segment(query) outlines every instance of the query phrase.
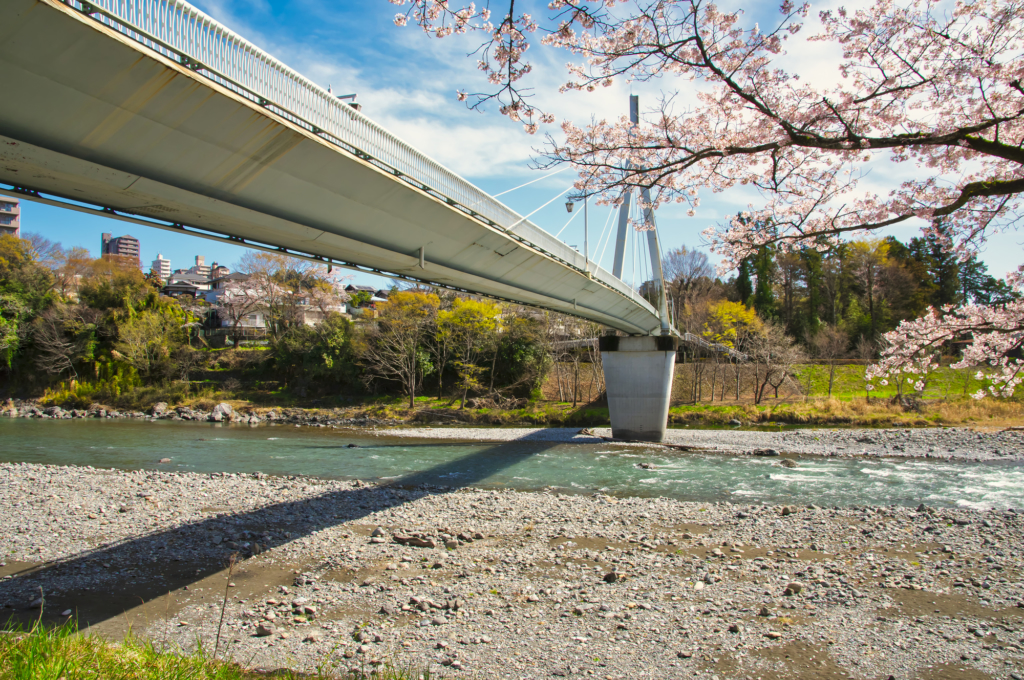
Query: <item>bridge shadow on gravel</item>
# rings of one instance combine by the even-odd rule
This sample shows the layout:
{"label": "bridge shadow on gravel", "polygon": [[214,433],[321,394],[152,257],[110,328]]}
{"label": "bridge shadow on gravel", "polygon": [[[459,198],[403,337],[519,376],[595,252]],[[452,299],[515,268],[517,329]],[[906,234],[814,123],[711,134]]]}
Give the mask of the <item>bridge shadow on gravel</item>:
{"label": "bridge shadow on gravel", "polygon": [[[475,485],[529,457],[551,449],[561,443],[517,440],[488,445],[482,450],[394,480],[387,485],[345,489],[303,499],[272,504],[250,511],[228,512],[140,536],[42,565],[8,565],[0,574],[12,576],[0,582],[0,624],[9,619],[23,624],[40,618],[39,594],[45,595],[42,620],[55,623],[68,620],[62,613],[70,608],[82,628],[96,626],[101,633],[117,634],[141,620],[129,613],[144,611],[146,619],[162,618],[165,613],[175,613],[170,601],[197,584],[220,601],[226,584],[222,573],[235,549],[213,544],[214,535],[239,544],[259,544],[263,550],[270,550],[320,531],[432,495],[451,493]],[[266,584],[291,585],[292,575],[287,566],[269,565]],[[252,553],[251,548],[239,547],[241,570]],[[438,528],[428,519],[424,519],[425,528]],[[241,596],[246,590],[240,587],[231,597]],[[258,596],[262,588],[256,587],[251,594]]]}

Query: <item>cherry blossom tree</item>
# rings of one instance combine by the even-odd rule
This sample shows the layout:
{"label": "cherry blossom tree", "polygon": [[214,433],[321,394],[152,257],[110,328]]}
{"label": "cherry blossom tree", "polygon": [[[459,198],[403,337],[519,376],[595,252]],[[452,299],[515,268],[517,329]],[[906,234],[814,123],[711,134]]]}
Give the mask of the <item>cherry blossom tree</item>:
{"label": "cherry blossom tree", "polygon": [[260,291],[254,286],[250,286],[248,281],[235,278],[227,282],[217,301],[212,307],[231,327],[234,347],[238,347],[241,340],[239,328],[249,315],[260,311],[264,303],[264,298]]}
{"label": "cherry blossom tree", "polygon": [[[1024,4],[1019,0],[880,0],[818,13],[819,27],[805,38],[810,6],[783,0],[774,22],[761,26],[706,0],[551,0],[546,22],[517,9],[514,0],[502,3],[501,10],[469,4],[456,8],[446,0],[389,0],[405,9],[395,23],[414,23],[437,38],[476,31],[486,36],[475,55],[492,89],[481,93],[457,93],[474,108],[496,99],[502,112],[534,132],[554,117],[529,103],[527,52],[533,39],[573,55],[562,90],[592,91],[621,79],[636,82],[660,80],[669,88],[693,82],[693,103],[683,107],[669,94],[636,126],[625,117],[579,125],[564,120],[559,140],[549,134],[543,164],[571,163],[579,172],[576,190],[616,204],[627,191],[649,187],[653,206],[680,202],[694,215],[702,193],[752,188],[761,196],[758,205],[703,233],[728,270],[769,243],[783,252],[811,248],[824,251],[853,236],[907,222],[922,221],[924,231],[941,236],[947,249],[967,258],[995,232],[1019,227],[1024,181]],[[987,365],[993,394],[1011,394],[1024,367],[1008,355],[1020,349],[1024,332],[1024,305],[1013,302],[994,309],[972,305],[937,309],[889,334],[876,377],[920,368],[943,346],[955,340],[970,342],[958,365]],[[818,86],[800,70],[821,65],[786,58],[799,40],[801,48],[839,49],[834,83]],[[884,161],[906,176],[877,192],[863,182],[867,170]]]}

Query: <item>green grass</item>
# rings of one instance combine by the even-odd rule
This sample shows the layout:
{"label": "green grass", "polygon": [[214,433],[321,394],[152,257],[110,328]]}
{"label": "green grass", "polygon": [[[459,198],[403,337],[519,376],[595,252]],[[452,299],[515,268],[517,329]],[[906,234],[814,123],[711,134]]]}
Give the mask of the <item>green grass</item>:
{"label": "green grass", "polygon": [[[978,368],[955,370],[946,366],[939,368],[929,376],[922,399],[950,399],[963,398],[985,387],[986,383],[975,378]],[[866,396],[864,377],[866,368],[862,365],[838,365],[836,369],[832,397],[846,400]],[[810,386],[808,397],[824,397],[828,395],[828,379],[829,369],[828,365],[805,364],[795,367],[794,376],[806,393]],[[878,398],[890,398],[897,395],[895,381],[890,379],[888,386],[881,386],[877,380],[870,396]],[[912,385],[914,376],[909,376],[902,393],[910,395],[914,393]]]}
{"label": "green grass", "polygon": [[260,680],[271,677],[283,680],[429,680],[439,677],[428,671],[409,671],[387,666],[365,672],[337,674],[333,669],[338,665],[326,660],[316,672],[276,671],[272,674],[246,669],[238,665],[213,658],[209,651],[202,648],[191,654],[159,649],[151,642],[130,635],[117,645],[97,636],[79,632],[74,621],[51,628],[37,623],[27,630],[15,624],[8,624],[0,633],[0,680]]}

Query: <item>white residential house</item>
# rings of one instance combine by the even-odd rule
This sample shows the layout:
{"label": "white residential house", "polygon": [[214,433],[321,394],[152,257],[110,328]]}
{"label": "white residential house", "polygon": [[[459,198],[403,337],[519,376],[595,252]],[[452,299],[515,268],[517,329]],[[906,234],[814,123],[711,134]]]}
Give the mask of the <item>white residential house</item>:
{"label": "white residential house", "polygon": [[196,287],[197,291],[202,292],[209,291],[211,287],[211,280],[206,276],[197,274],[187,270],[179,270],[169,275],[167,281],[168,285],[175,284],[186,284]]}
{"label": "white residential house", "polygon": [[239,285],[248,280],[249,276],[238,273],[227,273],[209,281],[209,287],[205,296],[206,300],[211,304],[218,304],[231,287]]}

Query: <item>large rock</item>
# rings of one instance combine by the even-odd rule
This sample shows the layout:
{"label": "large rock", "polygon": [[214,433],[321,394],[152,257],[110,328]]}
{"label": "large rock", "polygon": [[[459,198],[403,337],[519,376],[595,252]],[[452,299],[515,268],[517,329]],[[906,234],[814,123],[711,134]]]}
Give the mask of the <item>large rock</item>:
{"label": "large rock", "polygon": [[152,406],[151,415],[156,416],[160,416],[165,414],[168,410],[168,404],[164,402],[158,402]]}
{"label": "large rock", "polygon": [[215,422],[221,422],[228,419],[230,421],[233,411],[232,407],[226,403],[221,403],[213,408],[208,420]]}
{"label": "large rock", "polygon": [[437,545],[433,539],[425,536],[395,534],[392,539],[397,543],[413,547],[433,548]]}

